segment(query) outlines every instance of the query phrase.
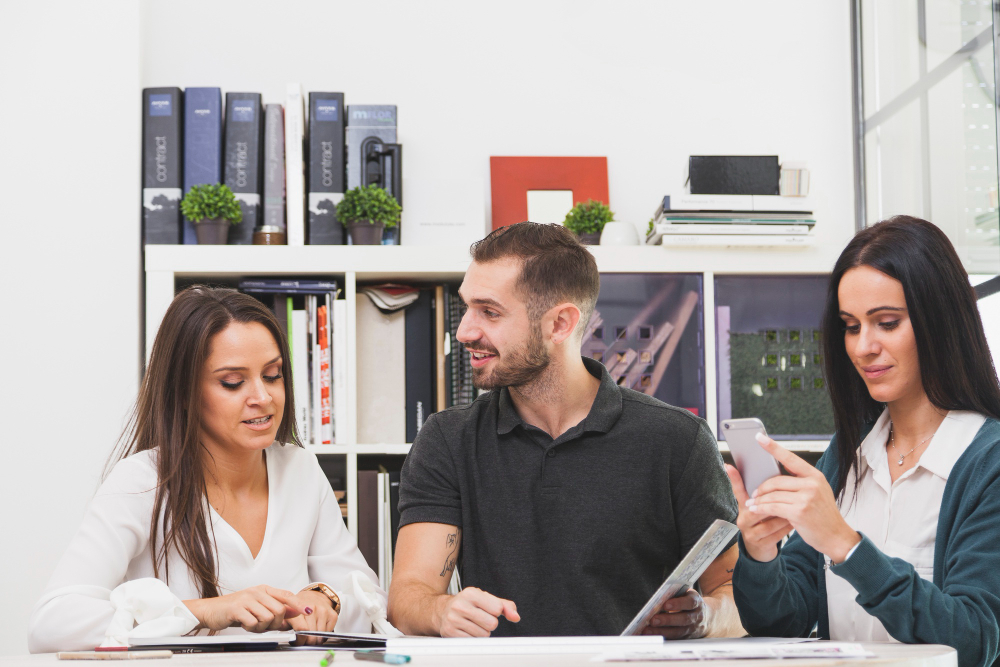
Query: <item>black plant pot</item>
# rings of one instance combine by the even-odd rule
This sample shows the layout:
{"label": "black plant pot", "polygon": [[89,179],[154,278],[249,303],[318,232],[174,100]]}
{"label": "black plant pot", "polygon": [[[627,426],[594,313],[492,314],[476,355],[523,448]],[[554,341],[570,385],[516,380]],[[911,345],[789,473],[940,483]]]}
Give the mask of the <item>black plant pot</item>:
{"label": "black plant pot", "polygon": [[352,245],[381,245],[384,227],[384,223],[355,222],[351,222],[347,226]]}
{"label": "black plant pot", "polygon": [[215,245],[227,243],[230,224],[228,220],[221,218],[214,218],[212,219],[205,219],[195,224],[196,235],[198,244],[211,244]]}

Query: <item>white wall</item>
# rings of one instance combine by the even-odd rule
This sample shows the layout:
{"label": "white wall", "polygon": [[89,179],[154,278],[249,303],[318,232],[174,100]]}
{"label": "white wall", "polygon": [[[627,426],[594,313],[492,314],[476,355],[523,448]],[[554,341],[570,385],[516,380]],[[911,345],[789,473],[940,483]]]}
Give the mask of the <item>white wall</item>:
{"label": "white wall", "polygon": [[[561,0],[484,3],[451,0],[429,3],[387,0],[376,4],[288,0],[277,7],[263,0],[176,0],[143,4],[142,79],[145,86],[221,86],[223,90],[262,92],[266,102],[283,102],[286,82],[300,81],[306,90],[345,91],[347,104],[397,103],[405,175],[475,175],[484,179],[489,210],[489,155],[602,155],[608,158],[611,207],[617,218],[644,228],[662,195],[681,191],[690,154],[776,154],[785,160],[804,160],[811,167],[818,239],[827,250],[819,260],[831,265],[853,231],[853,195],[849,8],[844,2],[742,1],[689,2]],[[190,46],[178,48],[180,34]]]}
{"label": "white wall", "polygon": [[[643,229],[661,195],[679,191],[689,154],[777,154],[784,160],[806,160],[811,170],[822,266],[830,266],[853,231],[853,199],[849,15],[847,3],[785,0],[695,2],[554,0],[483,3],[458,1],[353,3],[298,0],[176,0],[135,4],[129,0],[105,0],[101,3],[5,3],[0,11],[0,58],[5,96],[0,134],[4,184],[14,185],[0,200],[0,262],[6,375],[1,405],[12,426],[0,475],[0,535],[4,536],[0,574],[0,654],[24,653],[27,615],[77,524],[136,390],[139,352],[139,93],[141,86],[221,86],[224,90],[261,91],[267,101],[282,102],[285,82],[299,80],[306,90],[344,90],[350,103],[397,103],[407,175],[475,174],[489,182],[489,155],[607,155],[612,210]],[[775,258],[761,255],[762,271]]]}
{"label": "white wall", "polygon": [[0,198],[0,336],[3,352],[0,404],[5,423],[0,489],[0,654],[25,653],[28,615],[81,518],[137,387],[139,356],[139,145],[140,109],[138,49],[138,10],[131,0],[104,2],[104,12],[89,3],[41,1],[3,4],[0,13],[0,169],[3,194]]}

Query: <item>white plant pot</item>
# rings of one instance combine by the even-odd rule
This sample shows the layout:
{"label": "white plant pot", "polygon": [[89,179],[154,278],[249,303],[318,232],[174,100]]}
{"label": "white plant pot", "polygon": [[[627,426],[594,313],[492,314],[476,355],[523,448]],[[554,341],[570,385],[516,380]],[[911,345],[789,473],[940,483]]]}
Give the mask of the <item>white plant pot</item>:
{"label": "white plant pot", "polygon": [[639,237],[634,225],[629,222],[607,222],[603,229],[600,240],[600,245],[639,245]]}

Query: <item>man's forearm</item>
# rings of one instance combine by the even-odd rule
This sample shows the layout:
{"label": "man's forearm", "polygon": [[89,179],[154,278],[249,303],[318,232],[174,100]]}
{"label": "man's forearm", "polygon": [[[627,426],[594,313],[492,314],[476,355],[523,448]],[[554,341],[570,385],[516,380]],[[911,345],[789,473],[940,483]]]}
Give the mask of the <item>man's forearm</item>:
{"label": "man's forearm", "polygon": [[728,582],[719,586],[703,598],[706,606],[710,609],[707,637],[740,637],[745,636],[746,632],[741,623],[738,611],[734,602],[732,582]]}
{"label": "man's forearm", "polygon": [[435,636],[440,636],[441,610],[451,596],[437,592],[432,588],[420,582],[394,580],[390,592],[388,608],[388,619],[391,624],[405,634]]}

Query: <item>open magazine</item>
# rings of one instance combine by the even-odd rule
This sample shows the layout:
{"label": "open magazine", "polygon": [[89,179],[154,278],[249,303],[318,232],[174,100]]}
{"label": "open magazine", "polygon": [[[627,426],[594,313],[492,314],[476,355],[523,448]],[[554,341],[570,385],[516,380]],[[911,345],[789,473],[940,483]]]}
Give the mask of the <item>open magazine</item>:
{"label": "open magazine", "polygon": [[623,631],[620,636],[635,635],[643,630],[665,601],[687,592],[707,568],[726,548],[739,529],[734,524],[721,520],[715,520],[689,551],[668,577]]}

